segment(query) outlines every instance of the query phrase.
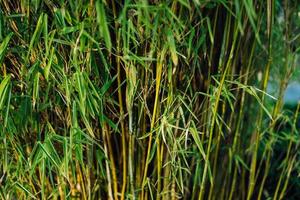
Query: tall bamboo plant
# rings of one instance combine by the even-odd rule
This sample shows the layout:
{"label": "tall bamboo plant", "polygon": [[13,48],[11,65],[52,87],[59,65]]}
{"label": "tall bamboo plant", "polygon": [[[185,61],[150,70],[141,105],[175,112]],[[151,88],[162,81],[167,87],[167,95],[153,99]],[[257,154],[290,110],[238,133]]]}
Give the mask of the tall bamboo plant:
{"label": "tall bamboo plant", "polygon": [[[227,1],[183,0],[168,1],[127,0],[123,1],[93,0],[88,1],[74,0],[69,1],[55,0],[25,0],[17,1],[1,0],[0,6],[0,199],[145,199],[295,199],[299,194],[300,180],[296,177],[299,172],[299,106],[292,112],[285,109],[283,100],[285,88],[297,68],[299,49],[299,16],[300,8],[296,1],[260,0]],[[278,94],[273,96],[268,93],[268,85],[277,76]]]}

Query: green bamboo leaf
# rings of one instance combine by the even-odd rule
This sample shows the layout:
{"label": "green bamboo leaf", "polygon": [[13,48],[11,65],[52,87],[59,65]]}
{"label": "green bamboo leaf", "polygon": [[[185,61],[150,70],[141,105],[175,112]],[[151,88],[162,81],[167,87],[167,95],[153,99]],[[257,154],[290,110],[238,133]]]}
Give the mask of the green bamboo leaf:
{"label": "green bamboo leaf", "polygon": [[178,64],[178,57],[177,55],[175,42],[173,34],[171,30],[168,31],[168,36],[167,36],[169,47],[171,54],[171,58],[174,65],[177,66]]}
{"label": "green bamboo leaf", "polygon": [[27,60],[28,60],[33,47],[35,46],[38,41],[40,37],[40,35],[43,29],[44,15],[45,14],[41,14],[39,18],[33,35],[30,42],[27,56]]}
{"label": "green bamboo leaf", "polygon": [[2,81],[0,85],[0,110],[2,110],[2,108],[3,108],[6,97],[7,96],[8,86],[10,82],[10,78],[11,76],[9,75],[5,77]]}
{"label": "green bamboo leaf", "polygon": [[104,39],[106,46],[109,51],[111,51],[112,46],[111,41],[108,25],[104,8],[103,3],[99,0],[96,2],[97,20],[99,27],[100,34]]}
{"label": "green bamboo leaf", "polygon": [[196,128],[192,127],[189,128],[191,129],[189,129],[192,136],[194,140],[196,145],[197,145],[198,149],[204,160],[206,160],[206,155],[200,139],[198,131],[197,132]]}
{"label": "green bamboo leaf", "polygon": [[237,164],[238,166],[240,162],[242,165],[242,167],[243,165],[245,169],[250,170],[250,169],[247,165],[239,155],[235,155],[234,157]]}
{"label": "green bamboo leaf", "polygon": [[77,110],[78,112],[77,108],[77,104],[76,101],[73,101],[72,110],[72,126],[74,127],[78,127]]}
{"label": "green bamboo leaf", "polygon": [[87,92],[88,88],[86,87],[85,80],[84,76],[82,72],[77,72],[74,74],[75,82],[75,86],[78,92],[79,96],[79,107],[80,107],[83,114],[84,116],[86,113],[86,109],[85,103],[86,105]]}
{"label": "green bamboo leaf", "polygon": [[51,155],[52,158],[57,164],[59,167],[61,164],[61,160],[55,147],[51,141],[51,138],[47,138],[47,139],[44,144],[45,147]]}
{"label": "green bamboo leaf", "polygon": [[94,138],[95,138],[95,135],[93,131],[92,126],[91,126],[89,121],[86,117],[86,116],[82,114],[82,119],[84,123],[89,134]]}
{"label": "green bamboo leaf", "polygon": [[41,149],[40,144],[38,141],[34,146],[31,152],[29,157],[29,161],[30,165],[29,166],[30,168],[29,173],[31,177],[35,172],[36,170],[36,166],[40,163],[43,158]]}
{"label": "green bamboo leaf", "polygon": [[137,81],[137,71],[135,66],[133,65],[132,65],[126,68],[127,85],[126,86],[126,94],[127,92],[126,99],[126,105],[129,112],[131,112],[132,107],[135,94]]}
{"label": "green bamboo leaf", "polygon": [[242,35],[244,34],[244,32],[243,28],[242,23],[241,24],[242,18],[240,4],[240,0],[235,0],[235,4],[234,2],[236,13],[236,18],[238,25],[238,27]]}
{"label": "green bamboo leaf", "polygon": [[[195,45],[191,43],[193,42],[195,35],[195,29],[194,28],[190,31],[189,35],[188,46],[187,52],[187,56],[189,59],[192,50],[192,46]],[[202,34],[201,38],[203,36]]]}
{"label": "green bamboo leaf", "polygon": [[47,53],[45,54],[47,54],[49,50],[48,37],[48,15],[46,14],[44,15],[43,28],[43,33],[45,45],[46,51]]}
{"label": "green bamboo leaf", "polygon": [[34,77],[33,86],[33,106],[34,108],[37,101],[39,93],[39,80],[40,74],[41,73],[37,72]]}
{"label": "green bamboo leaf", "polygon": [[46,143],[44,144],[40,143],[40,146],[43,151],[45,154],[48,159],[49,157],[49,159],[59,170],[60,166],[59,168],[59,163],[57,162],[53,156],[53,152],[49,148]]}
{"label": "green bamboo leaf", "polygon": [[[7,127],[8,117],[9,112],[10,108],[11,97],[12,93],[11,88],[11,84],[8,91],[8,95],[6,96],[8,96],[6,110],[4,122],[4,127]],[[0,109],[1,111],[1,107]]]}
{"label": "green bamboo leaf", "polygon": [[81,26],[82,25],[76,25],[78,26],[74,26],[68,27],[70,26],[66,27],[63,27],[59,32],[59,34],[63,34],[61,35],[72,33],[77,31],[80,30]]}
{"label": "green bamboo leaf", "polygon": [[48,82],[49,79],[49,77],[50,69],[52,64],[54,52],[54,49],[55,51],[54,46],[51,50],[50,57],[48,61],[48,63],[45,67],[44,70],[44,74],[45,78]]}
{"label": "green bamboo leaf", "polygon": [[5,55],[5,53],[7,49],[8,44],[13,34],[14,33],[11,33],[5,37],[0,46],[0,66],[2,65],[2,61]]}
{"label": "green bamboo leaf", "polygon": [[207,25],[207,26],[209,34],[210,41],[213,45],[214,43],[214,39],[213,32],[211,26],[212,28],[211,23],[209,18],[206,19]]}
{"label": "green bamboo leaf", "polygon": [[113,128],[114,131],[118,131],[118,127],[114,122],[104,115],[103,116],[104,120],[106,121],[111,128]]}
{"label": "green bamboo leaf", "polygon": [[33,194],[26,188],[21,184],[18,182],[16,182],[16,185],[21,189],[32,198],[35,199],[37,199],[34,194]]}
{"label": "green bamboo leaf", "polygon": [[114,76],[114,77],[106,81],[102,87],[100,89],[100,93],[102,97],[108,90],[111,86],[113,82],[114,82],[117,77],[118,76]]}

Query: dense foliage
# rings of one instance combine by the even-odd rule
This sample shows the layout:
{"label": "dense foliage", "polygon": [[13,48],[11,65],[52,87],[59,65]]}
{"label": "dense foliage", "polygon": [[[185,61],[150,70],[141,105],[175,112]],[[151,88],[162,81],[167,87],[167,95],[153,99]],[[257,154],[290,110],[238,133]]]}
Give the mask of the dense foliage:
{"label": "dense foliage", "polygon": [[[151,199],[248,199],[296,199],[300,197],[299,120],[299,105],[284,106],[284,92],[290,79],[296,80],[293,74],[299,74],[297,57],[300,51],[300,6],[296,0],[202,0],[51,0],[0,0],[0,199]],[[268,86],[271,82],[275,91],[273,95],[268,94]]]}

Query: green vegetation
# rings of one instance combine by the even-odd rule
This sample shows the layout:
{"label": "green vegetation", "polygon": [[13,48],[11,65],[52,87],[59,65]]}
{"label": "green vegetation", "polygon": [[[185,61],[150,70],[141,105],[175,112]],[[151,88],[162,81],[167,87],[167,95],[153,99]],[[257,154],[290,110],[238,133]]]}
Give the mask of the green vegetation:
{"label": "green vegetation", "polygon": [[[0,199],[139,199],[143,200],[208,199],[298,199],[300,195],[300,164],[299,105],[284,107],[284,93],[290,80],[297,81],[299,73],[300,33],[300,5],[294,0],[128,0],[121,1],[108,0],[0,0]],[[267,89],[270,83],[275,91],[271,96]]]}

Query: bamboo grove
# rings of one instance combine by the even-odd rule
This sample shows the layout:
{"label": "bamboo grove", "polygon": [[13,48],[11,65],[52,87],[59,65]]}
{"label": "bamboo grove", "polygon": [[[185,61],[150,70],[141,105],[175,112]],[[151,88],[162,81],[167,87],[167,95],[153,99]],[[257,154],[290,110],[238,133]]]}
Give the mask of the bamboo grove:
{"label": "bamboo grove", "polygon": [[[291,110],[285,109],[283,98],[285,89],[297,67],[299,51],[300,8],[296,0],[142,0],[13,0],[0,0],[0,199],[139,199],[143,200],[158,199],[200,199],[296,199],[300,196],[299,163],[299,106]],[[277,95],[273,96],[266,92],[271,79],[276,79]]]}

